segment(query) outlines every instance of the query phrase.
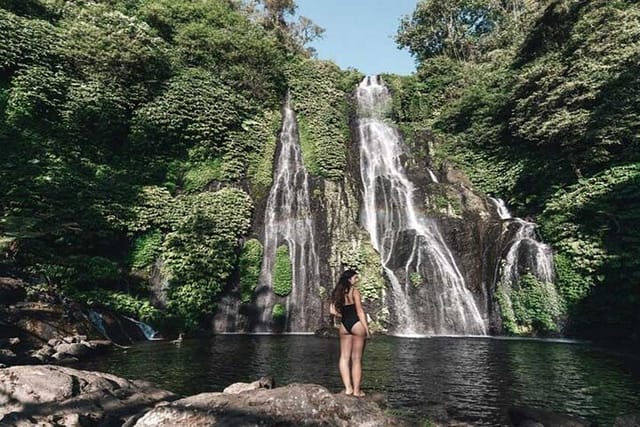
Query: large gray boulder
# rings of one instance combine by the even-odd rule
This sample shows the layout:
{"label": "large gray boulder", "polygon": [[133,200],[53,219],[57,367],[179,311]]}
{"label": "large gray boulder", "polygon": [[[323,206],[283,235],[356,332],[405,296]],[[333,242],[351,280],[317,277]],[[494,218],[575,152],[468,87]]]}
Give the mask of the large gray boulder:
{"label": "large gray boulder", "polygon": [[170,392],[158,389],[146,382],[126,380],[110,374],[78,370],[65,367],[48,365],[38,366],[15,366],[0,370],[0,426],[58,425],[65,426],[90,425],[121,425],[131,418],[160,402],[174,400],[178,397]]}
{"label": "large gray boulder", "polygon": [[322,386],[311,384],[291,384],[286,386],[273,389],[258,389],[237,394],[217,393],[204,393],[159,406],[148,412],[136,422],[135,427],[188,426],[235,426],[239,427],[262,426],[392,426],[405,425],[402,420],[386,415],[376,403],[368,399],[332,393]]}
{"label": "large gray boulder", "polygon": [[64,343],[55,347],[55,351],[62,354],[65,354],[79,358],[85,356],[90,353],[93,349],[87,345],[80,343]]}

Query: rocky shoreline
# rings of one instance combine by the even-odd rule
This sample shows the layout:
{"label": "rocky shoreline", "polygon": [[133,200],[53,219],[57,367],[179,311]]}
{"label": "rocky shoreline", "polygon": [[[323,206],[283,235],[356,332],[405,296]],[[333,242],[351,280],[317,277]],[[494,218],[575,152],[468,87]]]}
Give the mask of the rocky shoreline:
{"label": "rocky shoreline", "polygon": [[[69,364],[101,352],[113,346],[126,346],[146,339],[138,325],[132,320],[102,308],[90,309],[68,299],[53,291],[29,296],[27,291],[28,285],[20,279],[8,277],[0,277],[0,367],[13,365],[56,364]],[[90,315],[98,316],[102,322],[101,329],[96,326]]]}
{"label": "rocky shoreline", "polygon": [[21,340],[17,337],[12,337],[8,339],[0,338],[0,369],[9,365],[46,364],[52,363],[65,365],[77,362],[82,358],[90,356],[110,348],[113,344],[110,340],[88,340],[87,335],[76,335],[74,336],[67,336],[60,339],[53,338],[41,346],[21,346]]}
{"label": "rocky shoreline", "polygon": [[[105,373],[81,370],[55,365],[24,365],[0,369],[0,426],[7,427],[43,426],[71,427],[116,426],[120,427],[229,426],[247,427],[260,426],[340,426],[376,427],[381,426],[469,426],[473,424],[448,419],[436,420],[418,420],[392,414],[386,407],[385,399],[381,394],[360,398],[332,392],[318,384],[291,384],[281,387],[274,387],[273,379],[266,377],[252,383],[235,383],[220,392],[208,392],[186,397],[161,389],[146,381],[132,381]],[[595,426],[589,421],[536,408],[514,407],[508,410],[509,425],[521,427],[584,427]],[[613,427],[636,427],[640,425],[640,415],[631,415],[617,418]]]}
{"label": "rocky shoreline", "polygon": [[[114,340],[107,340],[91,321],[86,308],[54,296],[49,300],[25,301],[24,282],[0,276],[0,338],[0,370],[0,426],[127,426],[316,426],[466,426],[471,425],[451,419],[445,408],[435,411],[434,420],[417,420],[387,409],[384,396],[376,395],[361,399],[331,392],[324,387],[314,384],[294,384],[273,388],[273,380],[263,379],[250,383],[234,383],[222,392],[206,393],[185,397],[157,387],[145,381],[132,381],[105,373],[79,370],[64,366],[95,355],[112,347],[126,345],[145,338],[135,323],[108,312],[100,313],[108,336]],[[510,425],[532,427],[593,426],[589,421],[535,408],[512,407],[504,414]],[[640,415],[629,415],[616,419],[614,427],[640,427]],[[326,328],[317,332],[317,336],[335,336],[335,328]]]}
{"label": "rocky shoreline", "polygon": [[54,365],[18,366],[0,369],[0,426],[124,426],[128,427],[167,426],[356,426],[409,426],[409,422],[386,413],[382,405],[374,399],[364,399],[333,393],[321,386],[313,384],[293,384],[270,389],[270,381],[235,384],[221,392],[204,393],[183,398],[169,391],[159,389],[147,382],[127,380],[110,374],[80,370]]}

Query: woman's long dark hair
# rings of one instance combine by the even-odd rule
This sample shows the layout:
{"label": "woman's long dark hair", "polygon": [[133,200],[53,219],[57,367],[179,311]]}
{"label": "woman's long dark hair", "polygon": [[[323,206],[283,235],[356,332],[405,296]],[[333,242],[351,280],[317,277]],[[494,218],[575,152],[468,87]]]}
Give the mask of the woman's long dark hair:
{"label": "woman's long dark hair", "polygon": [[350,269],[343,271],[333,291],[332,296],[332,302],[339,313],[340,313],[344,304],[345,295],[346,296],[350,290],[352,286],[350,280],[354,276],[358,274],[356,270]]}

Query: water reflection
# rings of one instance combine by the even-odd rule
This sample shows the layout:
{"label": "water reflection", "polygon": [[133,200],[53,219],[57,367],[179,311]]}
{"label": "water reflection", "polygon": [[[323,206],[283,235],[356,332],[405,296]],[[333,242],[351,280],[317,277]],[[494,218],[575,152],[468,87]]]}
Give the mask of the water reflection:
{"label": "water reflection", "polygon": [[[481,338],[421,338],[376,337],[367,343],[363,369],[365,391],[385,394],[391,407],[421,417],[436,418],[446,416],[477,425],[506,425],[506,409],[513,405],[536,406],[583,417],[602,425],[612,425],[615,416],[636,412],[640,405],[640,370],[637,356],[613,353],[585,345],[538,341],[508,340]],[[105,371],[128,378],[149,380],[162,387],[184,395],[189,395],[207,391],[218,391],[235,382],[251,382],[264,375],[272,375],[278,385],[296,382],[321,384],[335,392],[343,389],[337,370],[339,347],[337,339],[324,339],[311,336],[240,336],[217,336],[209,340],[186,340],[179,345],[168,342],[146,342],[125,351],[117,350],[102,357],[79,364],[80,368]]]}
{"label": "water reflection", "polygon": [[638,391],[638,376],[627,370],[625,362],[604,352],[579,346],[570,346],[553,343],[512,342],[507,348],[508,365],[515,378],[513,389],[518,391],[517,403],[532,406],[543,406],[565,413],[592,419],[613,420],[616,416],[630,412],[632,408],[640,408],[640,395]]}

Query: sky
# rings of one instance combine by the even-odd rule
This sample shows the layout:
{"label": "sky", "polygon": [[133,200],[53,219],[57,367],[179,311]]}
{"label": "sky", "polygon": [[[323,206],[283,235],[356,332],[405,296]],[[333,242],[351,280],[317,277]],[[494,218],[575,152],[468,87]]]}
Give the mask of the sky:
{"label": "sky", "polygon": [[295,0],[298,6],[297,15],[305,16],[326,30],[323,37],[309,44],[317,50],[318,58],[332,60],[342,68],[355,68],[368,75],[387,73],[407,75],[415,71],[415,63],[408,51],[398,49],[394,40],[402,16],[412,14],[419,0]]}

